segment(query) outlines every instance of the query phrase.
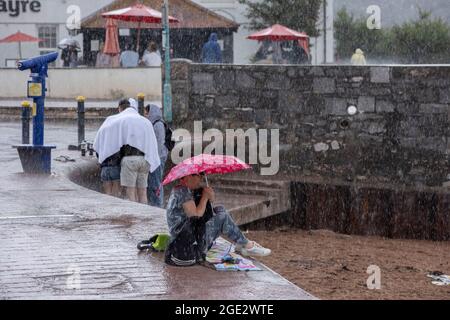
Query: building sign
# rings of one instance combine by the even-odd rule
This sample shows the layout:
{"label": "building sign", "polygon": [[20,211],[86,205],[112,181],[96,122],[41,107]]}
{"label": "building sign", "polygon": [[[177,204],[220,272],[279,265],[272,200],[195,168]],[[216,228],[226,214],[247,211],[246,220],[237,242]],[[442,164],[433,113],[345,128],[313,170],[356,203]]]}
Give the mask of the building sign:
{"label": "building sign", "polygon": [[99,51],[100,49],[100,41],[98,40],[91,40],[91,51]]}
{"label": "building sign", "polygon": [[122,36],[130,36],[130,29],[119,29],[119,35]]}
{"label": "building sign", "polygon": [[32,12],[37,13],[41,11],[41,2],[36,0],[31,1],[27,0],[0,0],[0,14],[6,13],[13,17],[18,17],[21,13]]}

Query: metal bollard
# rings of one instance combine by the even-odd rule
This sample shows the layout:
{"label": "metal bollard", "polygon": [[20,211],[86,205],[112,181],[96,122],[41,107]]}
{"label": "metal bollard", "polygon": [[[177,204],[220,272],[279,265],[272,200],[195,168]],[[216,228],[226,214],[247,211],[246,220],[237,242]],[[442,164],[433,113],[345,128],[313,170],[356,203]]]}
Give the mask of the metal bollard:
{"label": "metal bollard", "polygon": [[24,101],[21,103],[22,109],[22,113],[21,117],[22,123],[22,144],[30,144],[30,129],[31,111],[30,104],[28,101]]}
{"label": "metal bollard", "polygon": [[80,147],[82,142],[85,140],[85,97],[81,96],[78,96],[76,100],[77,100],[78,126],[78,146]]}
{"label": "metal bollard", "polygon": [[145,94],[141,93],[140,92],[137,96],[138,100],[138,105],[139,113],[140,115],[144,115],[144,106]]}
{"label": "metal bollard", "polygon": [[87,147],[87,143],[86,141],[82,141],[80,145],[81,155],[81,156],[85,157],[83,156],[86,156]]}
{"label": "metal bollard", "polygon": [[93,143],[91,142],[87,142],[87,148],[89,152],[89,156],[93,156],[94,151],[93,147]]}

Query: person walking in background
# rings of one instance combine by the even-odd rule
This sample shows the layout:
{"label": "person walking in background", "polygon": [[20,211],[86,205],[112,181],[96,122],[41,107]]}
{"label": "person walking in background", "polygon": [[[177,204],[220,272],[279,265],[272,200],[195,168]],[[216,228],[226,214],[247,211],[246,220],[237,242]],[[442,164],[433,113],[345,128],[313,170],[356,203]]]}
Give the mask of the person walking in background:
{"label": "person walking in background", "polygon": [[110,67],[111,65],[111,60],[112,56],[103,52],[104,50],[104,45],[103,41],[100,45],[99,50],[97,54],[96,61],[96,65],[95,65],[97,68],[102,67]]}
{"label": "person walking in background", "polygon": [[297,43],[294,42],[293,46],[292,47],[292,51],[291,58],[289,62],[295,64],[308,64],[309,62],[309,56],[303,47],[302,47]]}
{"label": "person walking in background", "polygon": [[364,54],[364,53],[361,49],[357,48],[351,59],[351,64],[354,65],[366,65],[366,60]]}
{"label": "person walking in background", "polygon": [[120,66],[119,58],[119,54],[114,54],[104,53],[104,44],[103,41],[100,45],[99,51],[98,51],[96,59],[96,65],[94,65],[98,68],[116,68]]}
{"label": "person walking in background", "polygon": [[78,64],[78,52],[76,47],[72,45],[68,45],[65,49],[62,50],[61,58],[63,62],[63,67],[76,68]]}
{"label": "person walking in background", "polygon": [[120,151],[121,161],[120,182],[121,186],[126,188],[126,196],[128,200],[145,204],[148,203],[147,197],[148,175],[160,166],[160,162],[155,134],[152,126],[150,122],[139,114],[137,101],[133,99],[124,99],[119,102],[119,114],[107,118],[98,131],[94,143],[94,149],[99,155],[99,163],[103,163],[107,158]]}
{"label": "person walking in background", "polygon": [[139,55],[136,51],[132,50],[132,46],[128,44],[125,46],[125,50],[121,53],[120,58],[120,65],[123,67],[128,68],[137,67],[139,62]]}
{"label": "person walking in background", "polygon": [[166,162],[168,155],[168,150],[165,144],[166,135],[166,131],[161,109],[156,105],[150,104],[145,107],[144,116],[149,119],[153,126],[156,137],[158,148],[158,152],[160,159],[160,166],[153,172],[149,174],[148,181],[147,198],[148,196],[149,205],[162,208],[164,201],[164,190],[161,184],[163,177]]}
{"label": "person walking in background", "polygon": [[158,52],[158,48],[156,43],[151,41],[148,47],[148,50],[146,50],[143,56],[142,61],[143,64],[148,67],[155,66],[161,66],[162,62],[161,56]]}
{"label": "person walking in background", "polygon": [[144,204],[148,204],[147,194],[148,182],[148,175],[156,170],[160,167],[160,163],[156,138],[153,128],[138,112],[138,104],[136,100],[132,99],[126,100],[121,101],[121,110],[124,114],[126,121],[123,122],[120,132],[127,137],[128,142],[123,144],[120,151],[122,156],[121,167],[121,186],[126,188],[127,199]]}
{"label": "person walking in background", "polygon": [[254,56],[253,61],[256,64],[273,64],[273,49],[269,41],[263,41]]}
{"label": "person walking in background", "polygon": [[216,33],[211,33],[209,39],[209,41],[204,44],[202,51],[202,62],[205,63],[222,63],[222,51],[220,46],[218,42],[218,37]]}

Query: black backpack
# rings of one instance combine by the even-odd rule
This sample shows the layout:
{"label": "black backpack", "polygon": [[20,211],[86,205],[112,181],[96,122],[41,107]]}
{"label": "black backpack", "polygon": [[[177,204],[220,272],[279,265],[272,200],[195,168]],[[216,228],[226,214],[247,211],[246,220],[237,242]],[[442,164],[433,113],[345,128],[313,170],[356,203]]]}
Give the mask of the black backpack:
{"label": "black backpack", "polygon": [[166,122],[165,122],[161,119],[157,120],[153,123],[153,127],[157,122],[159,122],[163,123],[165,130],[165,145],[169,152],[174,148],[175,144],[175,143],[172,139],[173,131]]}
{"label": "black backpack", "polygon": [[205,231],[204,226],[200,226],[193,218],[187,220],[177,237],[170,242],[165,252],[165,262],[170,265],[183,267],[186,266],[191,266],[205,260],[205,256],[203,252],[204,248],[204,244],[203,235]]}

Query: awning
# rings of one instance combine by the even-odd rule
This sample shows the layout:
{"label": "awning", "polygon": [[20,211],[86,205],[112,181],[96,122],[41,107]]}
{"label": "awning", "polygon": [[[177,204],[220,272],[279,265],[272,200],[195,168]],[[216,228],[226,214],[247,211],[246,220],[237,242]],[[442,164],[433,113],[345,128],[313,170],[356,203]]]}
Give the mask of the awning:
{"label": "awning", "polygon": [[[239,24],[189,0],[171,0],[169,6],[169,14],[177,18],[180,22],[173,25],[170,29],[230,29],[236,32],[239,27]],[[100,29],[104,28],[105,23],[101,13],[116,10],[136,4],[136,0],[117,0],[82,20],[82,29]],[[160,11],[164,0],[144,0],[140,2],[145,5]],[[135,29],[138,27],[138,23],[134,22],[118,21],[118,28]],[[161,23],[149,24],[142,25],[142,29],[161,29]]]}

